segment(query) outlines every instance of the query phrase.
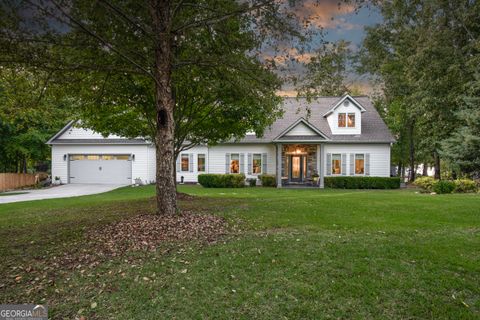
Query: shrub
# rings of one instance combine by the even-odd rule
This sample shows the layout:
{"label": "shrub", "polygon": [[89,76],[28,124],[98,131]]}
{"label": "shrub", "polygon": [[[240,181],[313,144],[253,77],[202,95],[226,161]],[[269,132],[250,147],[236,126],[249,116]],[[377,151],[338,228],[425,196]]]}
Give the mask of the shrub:
{"label": "shrub", "polygon": [[455,185],[455,190],[453,191],[461,193],[476,192],[477,190],[477,186],[475,181],[470,179],[458,179],[454,181]]}
{"label": "shrub", "polygon": [[245,176],[242,174],[200,174],[198,177],[198,181],[203,187],[210,188],[240,188],[245,186]]}
{"label": "shrub", "polygon": [[423,176],[425,177],[420,177],[416,179],[415,178],[414,184],[419,187],[426,191],[431,192],[433,189],[433,184],[435,183],[435,179],[433,177]]}
{"label": "shrub", "polygon": [[255,187],[256,185],[257,179],[255,178],[251,178],[247,179],[247,181],[250,187]]}
{"label": "shrub", "polygon": [[275,175],[271,175],[263,174],[265,175],[260,175],[259,178],[263,187],[275,187],[276,185],[276,177]]}
{"label": "shrub", "polygon": [[435,193],[439,194],[452,193],[455,189],[455,184],[453,181],[445,180],[438,180],[436,181],[435,181],[432,187],[432,189]]}
{"label": "shrub", "polygon": [[400,178],[396,177],[362,177],[342,176],[340,177],[325,177],[324,181],[325,187],[331,188],[352,189],[396,189],[400,187]]}

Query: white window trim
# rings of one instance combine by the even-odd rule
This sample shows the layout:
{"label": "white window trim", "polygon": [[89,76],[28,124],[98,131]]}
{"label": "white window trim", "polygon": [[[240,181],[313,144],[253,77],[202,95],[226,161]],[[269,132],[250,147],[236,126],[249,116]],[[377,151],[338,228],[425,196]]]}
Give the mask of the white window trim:
{"label": "white window trim", "polygon": [[[188,153],[181,153],[180,158],[180,172],[190,172],[189,167],[190,169],[190,157]],[[183,158],[183,156],[186,156],[188,161],[188,165],[187,170],[183,170],[182,162]]]}
{"label": "white window trim", "polygon": [[[231,174],[238,174],[242,173],[240,171],[240,153],[231,153],[230,155],[229,172]],[[237,155],[238,157],[237,161],[238,161],[239,168],[239,172],[236,173],[232,172],[232,161],[235,160],[231,158],[233,158],[233,155]]]}
{"label": "white window trim", "polygon": [[[365,165],[366,154],[364,153],[354,153],[354,172],[353,172],[355,176],[365,176]],[[363,155],[364,166],[363,167],[364,170],[363,171],[364,173],[362,174],[357,174],[356,171],[356,156],[361,154],[362,155]]]}
{"label": "white window trim", "polygon": [[[332,153],[331,156],[331,175],[334,176],[341,176],[342,174],[342,154],[340,153]],[[340,173],[336,174],[337,173],[333,173],[333,167],[334,169],[333,163],[334,159],[334,155],[339,155],[340,157]]]}
{"label": "white window trim", "polygon": [[[207,169],[206,154],[204,153],[198,153],[197,156],[197,167],[196,165],[197,172],[200,172],[205,173]],[[202,155],[203,155],[204,163],[204,169],[205,170],[201,171],[198,170],[199,166],[199,156]]]}
{"label": "white window trim", "polygon": [[[252,153],[252,166],[251,171],[253,176],[257,176],[263,174],[263,157],[262,153]],[[255,155],[259,155],[260,157],[260,173],[254,173],[253,167],[254,159]]]}

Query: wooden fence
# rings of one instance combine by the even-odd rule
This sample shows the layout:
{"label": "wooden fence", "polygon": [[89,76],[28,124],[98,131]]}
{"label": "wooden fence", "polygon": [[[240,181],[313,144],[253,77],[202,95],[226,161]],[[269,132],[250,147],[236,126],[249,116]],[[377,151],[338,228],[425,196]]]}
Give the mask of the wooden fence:
{"label": "wooden fence", "polygon": [[35,185],[36,181],[36,175],[32,174],[27,174],[7,173],[0,173],[0,192],[8,190],[17,189],[22,187]]}

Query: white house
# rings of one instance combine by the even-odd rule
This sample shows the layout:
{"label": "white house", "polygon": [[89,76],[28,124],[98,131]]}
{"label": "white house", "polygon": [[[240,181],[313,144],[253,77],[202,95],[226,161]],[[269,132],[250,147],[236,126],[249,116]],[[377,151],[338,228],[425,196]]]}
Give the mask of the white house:
{"label": "white house", "polygon": [[[244,173],[247,178],[255,178],[262,174],[276,175],[278,187],[291,184],[302,184],[323,186],[323,176],[373,176],[388,177],[390,173],[390,148],[394,139],[378,113],[368,98],[363,96],[355,97],[346,95],[342,97],[320,97],[309,102],[305,99],[285,98],[283,105],[284,114],[267,129],[262,137],[257,137],[254,133],[248,134],[240,141],[230,141],[213,146],[196,146],[180,154],[177,160],[177,181],[196,182],[200,173]],[[155,182],[155,147],[144,139],[128,139],[113,135],[105,137],[90,130],[76,127],[73,120],[47,142],[52,148],[52,177],[58,176],[63,183],[131,184],[138,178],[146,183]]]}

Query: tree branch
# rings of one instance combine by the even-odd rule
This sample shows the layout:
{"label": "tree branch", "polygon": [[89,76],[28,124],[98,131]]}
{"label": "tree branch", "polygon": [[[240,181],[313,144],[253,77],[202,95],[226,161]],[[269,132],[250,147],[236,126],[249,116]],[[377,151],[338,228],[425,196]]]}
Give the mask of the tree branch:
{"label": "tree branch", "polygon": [[77,20],[67,13],[65,11],[56,1],[52,0],[51,1],[63,15],[80,28],[87,34],[96,39],[122,58],[135,66],[147,75],[156,82],[158,82],[154,76],[151,72],[117,49],[111,44],[100,36],[90,30],[85,26]]}
{"label": "tree branch", "polygon": [[129,17],[119,8],[110,3],[109,1],[105,0],[99,0],[99,2],[103,4],[108,8],[133,26],[140,30],[145,35],[151,38],[152,39],[154,39],[152,35],[152,31],[148,31],[138,22],[134,21]]}
{"label": "tree branch", "polygon": [[[246,6],[246,8],[232,11],[222,15],[213,16],[197,21],[188,22],[177,28],[173,30],[173,34],[179,33],[187,29],[193,28],[201,26],[207,26],[215,24],[223,21],[232,17],[247,13],[252,11],[263,7],[270,3],[272,5],[275,1],[273,0],[266,0],[259,3],[260,4],[250,6]],[[212,8],[208,10],[213,11]]]}

